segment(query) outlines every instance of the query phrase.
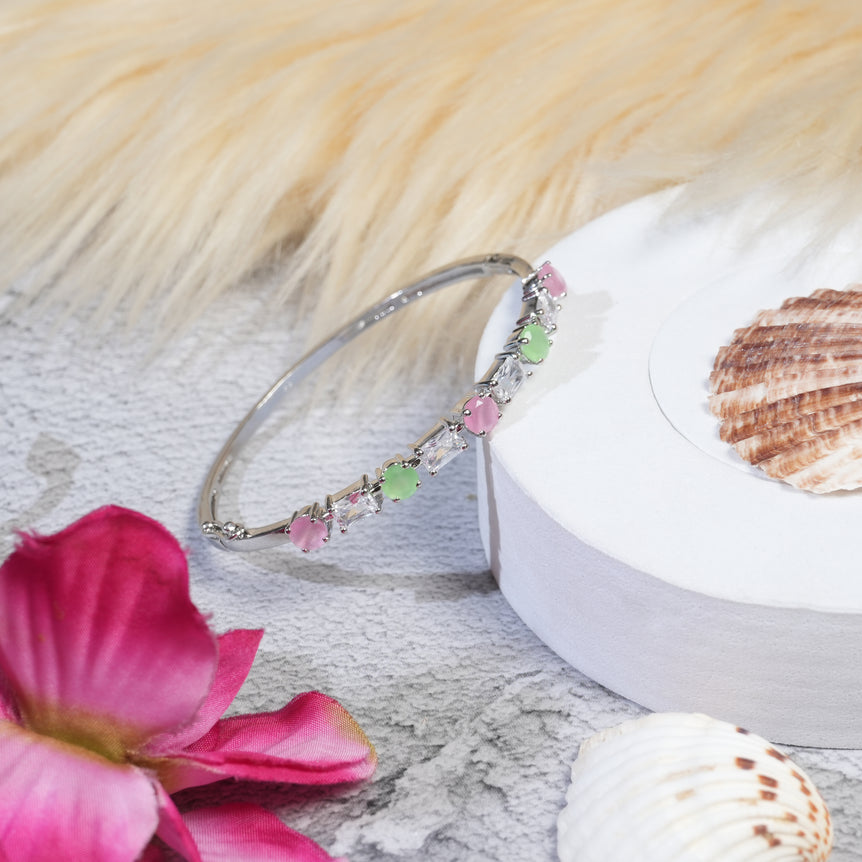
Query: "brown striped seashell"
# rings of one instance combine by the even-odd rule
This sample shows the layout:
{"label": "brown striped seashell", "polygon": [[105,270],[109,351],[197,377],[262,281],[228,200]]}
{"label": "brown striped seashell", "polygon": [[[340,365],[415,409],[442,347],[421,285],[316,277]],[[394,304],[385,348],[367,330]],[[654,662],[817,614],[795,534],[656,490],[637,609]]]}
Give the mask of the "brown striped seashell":
{"label": "brown striped seashell", "polygon": [[599,733],[582,744],[567,795],[567,805],[558,817],[558,854],[561,862],[772,862],[825,862],[832,848],[832,826],[826,805],[808,776],[766,740],[732,725],[700,714],[656,713]]}
{"label": "brown striped seashell", "polygon": [[709,408],[721,420],[720,435],[744,459],[769,475],[804,490],[821,493],[862,488],[862,285],[842,290],[816,290],[811,296],[788,298],[779,309],[761,311],[750,326],[735,331],[730,344],[719,349],[710,378]]}

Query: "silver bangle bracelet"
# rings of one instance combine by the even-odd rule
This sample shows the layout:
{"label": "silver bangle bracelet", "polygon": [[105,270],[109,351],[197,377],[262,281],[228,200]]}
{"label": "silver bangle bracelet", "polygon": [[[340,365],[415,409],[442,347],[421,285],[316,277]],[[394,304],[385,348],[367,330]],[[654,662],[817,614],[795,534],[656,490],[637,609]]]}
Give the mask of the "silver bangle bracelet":
{"label": "silver bangle bracelet", "polygon": [[[469,445],[462,431],[481,438],[493,429],[502,415],[502,411],[531,372],[531,366],[540,364],[548,354],[559,308],[558,299],[565,295],[566,286],[561,274],[547,262],[536,269],[521,258],[501,253],[456,262],[429,274],[367,310],[299,360],[269,390],[248,413],[221,449],[209,472],[200,497],[198,513],[202,534],[223,548],[238,551],[256,550],[290,542],[305,552],[322,547],[329,540],[334,526],[343,533],[356,521],[380,511],[385,497],[397,502],[412,496],[420,484],[418,469],[421,465],[431,476]],[[223,481],[235,459],[289,390],[355,337],[413,301],[459,281],[507,274],[519,277],[522,284],[522,307],[510,337],[483,377],[474,384],[473,390],[456,404],[451,411],[411,446],[412,454],[406,458],[399,455],[384,462],[373,478],[366,475],[337,493],[327,496],[323,505],[316,502],[299,509],[285,520],[257,528],[219,519],[217,511]]]}

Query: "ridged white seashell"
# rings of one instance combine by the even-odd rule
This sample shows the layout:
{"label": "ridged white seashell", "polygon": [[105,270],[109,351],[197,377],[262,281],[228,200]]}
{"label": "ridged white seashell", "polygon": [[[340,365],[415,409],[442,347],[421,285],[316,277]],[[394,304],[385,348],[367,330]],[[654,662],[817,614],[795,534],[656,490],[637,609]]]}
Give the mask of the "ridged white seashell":
{"label": "ridged white seashell", "polygon": [[729,724],[698,714],[656,713],[597,734],[583,743],[572,771],[572,783],[567,794],[567,804],[558,819],[558,852],[562,862],[776,862],[823,862],[831,851],[832,835],[829,813],[817,790],[806,774],[764,739]]}
{"label": "ridged white seashell", "polygon": [[720,435],[745,459],[771,476],[805,490],[821,493],[862,487],[862,286],[840,290],[818,290],[810,296],[787,299],[778,310],[761,311],[749,327],[735,331],[730,345],[719,349],[711,376],[710,408],[721,420]]}

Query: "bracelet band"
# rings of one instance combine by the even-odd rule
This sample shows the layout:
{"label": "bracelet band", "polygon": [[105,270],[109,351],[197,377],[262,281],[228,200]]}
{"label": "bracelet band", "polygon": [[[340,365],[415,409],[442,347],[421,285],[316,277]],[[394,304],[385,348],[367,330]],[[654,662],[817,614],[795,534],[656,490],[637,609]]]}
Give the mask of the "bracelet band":
{"label": "bracelet band", "polygon": [[[290,542],[305,552],[322,547],[329,540],[334,525],[343,533],[356,521],[382,510],[384,496],[396,502],[412,496],[420,484],[418,469],[421,465],[431,476],[469,445],[462,431],[481,438],[493,429],[502,415],[502,411],[531,372],[531,366],[542,363],[551,346],[549,334],[555,330],[560,298],[565,295],[566,286],[561,274],[547,262],[537,269],[521,258],[501,253],[460,261],[429,274],[367,310],[299,360],[269,390],[248,413],[224,445],[208,473],[199,502],[199,519],[202,533],[223,548],[237,551],[256,550]],[[399,455],[384,462],[373,478],[366,475],[337,493],[327,496],[324,504],[313,503],[294,512],[289,518],[259,528],[246,527],[235,521],[220,521],[217,511],[223,480],[239,453],[290,389],[356,336],[417,299],[460,281],[507,274],[519,277],[523,287],[521,313],[508,340],[483,377],[474,384],[473,390],[456,404],[451,411],[411,446],[412,454],[406,458]]]}

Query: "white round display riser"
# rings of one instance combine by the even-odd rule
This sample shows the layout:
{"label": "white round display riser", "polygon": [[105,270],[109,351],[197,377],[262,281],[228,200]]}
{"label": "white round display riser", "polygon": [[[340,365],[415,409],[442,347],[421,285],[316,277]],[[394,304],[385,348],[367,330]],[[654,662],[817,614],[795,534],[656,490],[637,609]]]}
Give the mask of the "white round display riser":
{"label": "white round display riser", "polygon": [[[706,408],[707,379],[715,350],[758,310],[784,298],[862,279],[862,264],[837,243],[829,255],[796,266],[802,226],[763,246],[742,243],[739,225],[722,218],[683,225],[662,222],[667,196],[643,200],[603,217],[560,243],[547,255],[568,279],[570,288],[550,358],[526,385],[487,445],[479,462],[480,518],[488,558],[504,595],[526,623],[556,652],[591,678],[653,710],[703,711],[787,744],[862,747],[862,585],[855,535],[862,518],[862,495],[857,492],[818,497],[761,477],[717,438],[717,424]],[[483,368],[511,317],[515,294],[506,296],[485,331],[477,366]]]}

